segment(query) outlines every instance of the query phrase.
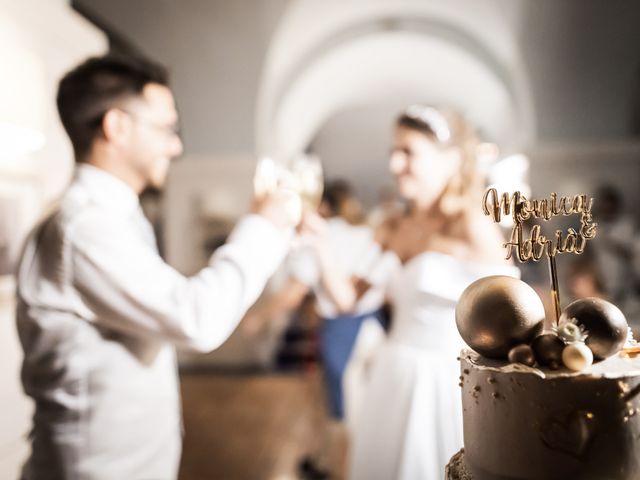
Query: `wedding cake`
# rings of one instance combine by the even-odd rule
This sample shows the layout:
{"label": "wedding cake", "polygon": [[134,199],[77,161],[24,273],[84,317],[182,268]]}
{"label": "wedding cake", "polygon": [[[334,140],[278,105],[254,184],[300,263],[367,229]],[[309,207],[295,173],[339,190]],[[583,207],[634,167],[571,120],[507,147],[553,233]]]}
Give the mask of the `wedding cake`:
{"label": "wedding cake", "polygon": [[628,480],[640,478],[640,359],[618,354],[592,365],[587,370],[574,372],[565,368],[554,370],[542,367],[535,368],[516,363],[488,359],[471,350],[464,350],[460,356],[464,431],[464,449],[454,457],[447,468],[446,479],[451,480],[550,480],[559,479]]}
{"label": "wedding cake", "polygon": [[[484,212],[496,221],[512,212],[513,227],[510,241],[504,244],[510,257],[515,256],[522,262],[544,258],[549,261],[554,318],[547,319],[540,298],[532,288],[518,279],[499,276],[483,278],[469,285],[459,299],[456,310],[456,322],[460,334],[470,348],[462,351],[460,384],[462,393],[464,448],[452,457],[444,476],[449,480],[640,480],[640,356],[640,346],[633,340],[624,315],[615,305],[598,298],[578,299],[561,311],[558,290],[555,255],[561,253],[583,253],[587,241],[595,238],[596,226],[591,217],[592,200],[585,195],[558,198],[554,192],[548,199],[530,201],[519,193],[498,195],[493,187],[484,194]],[[570,229],[565,236],[557,229],[554,238],[543,236],[539,225],[533,225],[529,239],[524,236],[523,222],[532,218],[548,220],[555,215],[581,214],[580,231]]]}

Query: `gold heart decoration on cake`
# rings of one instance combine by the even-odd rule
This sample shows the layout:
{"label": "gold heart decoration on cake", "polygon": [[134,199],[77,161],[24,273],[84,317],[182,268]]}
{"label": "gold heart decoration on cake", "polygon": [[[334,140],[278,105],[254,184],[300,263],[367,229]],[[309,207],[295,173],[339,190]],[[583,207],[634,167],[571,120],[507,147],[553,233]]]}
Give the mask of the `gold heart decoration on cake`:
{"label": "gold heart decoration on cake", "polygon": [[585,452],[594,433],[596,426],[596,420],[593,413],[582,410],[573,410],[565,415],[555,415],[548,418],[547,422],[543,423],[540,430],[540,435],[543,442],[546,446],[578,458],[582,457]]}

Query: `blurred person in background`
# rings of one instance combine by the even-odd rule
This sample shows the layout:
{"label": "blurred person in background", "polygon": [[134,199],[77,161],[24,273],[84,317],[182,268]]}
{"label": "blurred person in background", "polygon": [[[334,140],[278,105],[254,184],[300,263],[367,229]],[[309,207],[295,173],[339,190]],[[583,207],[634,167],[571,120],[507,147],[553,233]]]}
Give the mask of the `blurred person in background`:
{"label": "blurred person in background", "polygon": [[390,218],[396,217],[404,212],[407,207],[402,198],[398,194],[395,188],[387,187],[380,190],[378,197],[378,202],[369,212],[367,216],[367,224],[376,229]]}
{"label": "blurred person in background", "polygon": [[595,256],[596,267],[602,276],[603,287],[609,299],[624,311],[637,295],[638,279],[636,252],[638,244],[636,238],[636,226],[631,216],[625,213],[622,194],[618,189],[610,185],[604,185],[598,188],[594,197],[593,216],[598,225],[597,236],[598,240],[593,243],[592,249]]}
{"label": "blurred person in background", "polygon": [[60,201],[30,235],[19,266],[17,324],[24,355],[22,378],[24,390],[36,402],[31,438],[32,451],[23,471],[22,479],[176,479],[180,459],[182,430],[175,346],[206,352],[214,349],[228,337],[285,255],[293,223],[285,207],[291,198],[278,192],[255,204],[254,212],[241,219],[227,242],[211,258],[208,266],[192,277],[185,277],[163,261],[158,253],[152,227],[141,211],[138,195],[147,187],[163,187],[171,159],[182,153],[177,111],[164,67],[145,61],[108,56],[89,59],[64,76],[59,85],[57,100],[60,117],[73,145],[77,166],[74,179]]}
{"label": "blurred person in background", "polygon": [[[290,312],[298,307],[309,292],[315,295],[317,313],[320,318],[319,347],[330,417],[329,432],[321,438],[319,450],[303,460],[302,473],[309,478],[325,478],[329,476],[330,465],[343,464],[346,447],[344,419],[350,424],[357,414],[365,367],[370,354],[384,337],[383,326],[386,322],[381,308],[384,292],[379,288],[371,288],[358,302],[353,312],[345,313],[338,308],[326,291],[320,269],[319,261],[312,246],[303,244],[292,252],[286,262],[289,279],[282,289],[251,309],[245,320],[245,329],[254,331],[285,312]],[[362,223],[365,215],[361,204],[349,183],[344,180],[338,179],[327,183],[318,212],[326,221],[326,234],[336,261],[331,267],[356,280],[366,276],[371,263],[380,253],[374,241],[372,229]],[[345,385],[345,372],[349,364],[349,381]]]}
{"label": "blurred person in background", "polygon": [[[387,339],[375,353],[363,404],[356,420],[350,464],[350,478],[358,480],[391,479],[414,479],[441,480],[447,462],[462,446],[462,410],[458,385],[459,365],[456,358],[464,344],[455,325],[455,305],[462,291],[472,282],[487,275],[500,274],[519,276],[519,269],[504,260],[503,239],[498,226],[482,213],[481,205],[483,182],[476,165],[477,135],[463,117],[453,111],[414,104],[400,115],[396,123],[389,167],[397,183],[399,192],[410,204],[408,211],[383,223],[375,235],[382,251],[372,276],[383,279],[392,307],[391,327]],[[317,234],[316,246],[328,291],[342,312],[352,309],[364,289],[331,267],[335,264],[320,219],[308,214],[303,221],[303,229]]]}
{"label": "blurred person in background", "polygon": [[592,255],[585,253],[586,252],[572,260],[567,269],[566,278],[567,287],[570,301],[582,298],[593,297],[607,299],[608,297],[604,285],[603,277]]}

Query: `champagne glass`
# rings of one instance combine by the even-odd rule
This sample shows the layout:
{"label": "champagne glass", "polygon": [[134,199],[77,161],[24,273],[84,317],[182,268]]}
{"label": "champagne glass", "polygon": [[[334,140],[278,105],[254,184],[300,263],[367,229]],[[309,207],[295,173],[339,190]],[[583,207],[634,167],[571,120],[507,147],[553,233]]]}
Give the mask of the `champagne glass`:
{"label": "champagne glass", "polygon": [[264,157],[258,160],[253,180],[255,198],[260,199],[275,191],[278,186],[279,176],[278,171],[278,167],[272,158]]}
{"label": "champagne glass", "polygon": [[321,162],[317,156],[309,155],[301,155],[294,160],[291,167],[291,171],[296,183],[297,190],[302,200],[304,207],[316,211],[320,204],[324,187],[323,172]]}
{"label": "champagne glass", "polygon": [[279,163],[268,157],[264,157],[258,160],[253,180],[255,198],[260,201],[268,195],[274,194],[277,191],[287,196],[287,201],[283,204],[286,214],[294,225],[299,224],[302,213],[302,202],[298,192],[297,183],[291,171]]}

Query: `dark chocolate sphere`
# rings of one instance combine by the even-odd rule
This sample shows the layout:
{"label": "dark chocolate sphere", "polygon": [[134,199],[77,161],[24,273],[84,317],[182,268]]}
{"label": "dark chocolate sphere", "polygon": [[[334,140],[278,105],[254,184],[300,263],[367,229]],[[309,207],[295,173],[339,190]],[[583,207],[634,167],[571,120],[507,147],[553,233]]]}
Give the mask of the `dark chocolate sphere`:
{"label": "dark chocolate sphere", "polygon": [[517,345],[529,342],[541,332],[545,314],[543,304],[536,292],[527,284],[515,278],[507,276],[490,276],[478,280],[469,285],[461,295],[456,308],[456,323],[461,336],[468,345],[483,356],[493,358],[506,359],[510,350]]}
{"label": "dark chocolate sphere", "polygon": [[562,355],[565,345],[563,341],[554,333],[545,333],[535,338],[532,343],[531,346],[534,352],[537,363],[541,365],[556,370],[563,364]]}
{"label": "dark chocolate sphere", "polygon": [[585,343],[591,350],[597,359],[604,359],[619,352],[625,344],[628,333],[628,325],[624,314],[614,304],[598,298],[589,297],[577,300],[573,302],[565,308],[560,319],[561,323],[575,318],[578,324],[584,326],[588,335]]}
{"label": "dark chocolate sphere", "polygon": [[534,353],[532,349],[529,345],[525,344],[517,345],[510,350],[508,354],[508,358],[509,362],[514,363],[520,363],[529,366],[533,366],[535,363],[535,358]]}

